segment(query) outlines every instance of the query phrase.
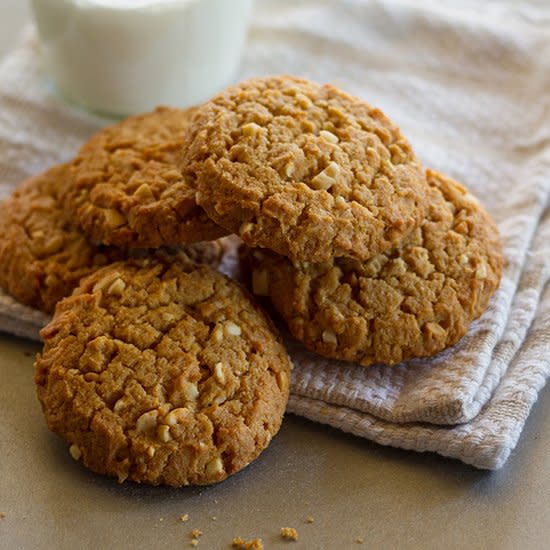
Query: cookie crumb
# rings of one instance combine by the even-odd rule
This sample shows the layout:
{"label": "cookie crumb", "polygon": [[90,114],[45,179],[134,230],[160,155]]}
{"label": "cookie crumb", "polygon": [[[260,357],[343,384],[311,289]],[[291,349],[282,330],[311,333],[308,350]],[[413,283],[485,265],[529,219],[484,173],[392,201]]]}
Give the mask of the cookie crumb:
{"label": "cookie crumb", "polygon": [[82,454],[82,453],[80,449],[77,444],[72,444],[69,449],[69,452],[72,458],[77,461],[81,458]]}
{"label": "cookie crumb", "polygon": [[4,519],[6,516],[7,515],[3,512],[0,512],[0,520]]}
{"label": "cookie crumb", "polygon": [[189,520],[189,516],[188,514],[185,514],[181,515],[179,519],[181,522],[185,522]]}
{"label": "cookie crumb", "polygon": [[217,519],[217,517],[216,516],[212,516],[211,519],[212,521],[216,521]]}
{"label": "cookie crumb", "polygon": [[363,544],[364,542],[364,538],[362,537],[359,537],[355,538],[354,542],[357,544]]}
{"label": "cookie crumb", "polygon": [[240,537],[235,537],[232,542],[232,547],[241,550],[263,550],[263,546],[262,539],[258,538],[247,541]]}
{"label": "cookie crumb", "polygon": [[203,532],[199,529],[193,529],[191,532],[191,537],[195,538],[196,539],[202,536]]}
{"label": "cookie crumb", "polygon": [[281,537],[287,540],[297,541],[298,539],[298,533],[296,529],[291,527],[283,527],[280,529],[280,533]]}
{"label": "cookie crumb", "polygon": [[306,523],[310,524],[314,523],[314,518],[312,516],[308,516],[305,521]]}
{"label": "cookie crumb", "polygon": [[194,547],[198,546],[199,541],[197,540],[199,539],[192,539],[190,544]]}

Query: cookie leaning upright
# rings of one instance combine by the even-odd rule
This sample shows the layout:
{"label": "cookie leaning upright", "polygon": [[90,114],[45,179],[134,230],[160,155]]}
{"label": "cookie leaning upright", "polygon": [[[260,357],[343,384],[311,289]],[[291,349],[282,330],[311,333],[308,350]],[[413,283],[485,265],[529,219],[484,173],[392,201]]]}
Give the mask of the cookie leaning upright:
{"label": "cookie leaning upright", "polygon": [[64,203],[69,213],[92,239],[98,242],[125,247],[155,247],[215,239],[228,233],[209,219],[194,199],[195,192],[189,186],[175,165],[181,146],[182,135],[193,113],[193,109],[184,110],[162,107],[152,112],[128,118],[119,123],[101,130],[82,147],[72,166],[72,180],[65,190]]}
{"label": "cookie leaning upright", "polygon": [[365,262],[342,258],[319,264],[295,262],[266,250],[247,250],[243,256],[245,262],[251,269],[254,294],[267,296],[284,319],[293,335],[310,349],[324,356],[366,364],[381,363],[392,365],[407,359],[432,355],[454,344],[466,333],[471,322],[485,310],[500,281],[503,263],[499,232],[490,216],[464,187],[444,175],[427,170],[427,181],[430,186],[428,214],[422,225],[411,234],[403,246],[378,255]]}
{"label": "cookie leaning upright", "polygon": [[244,467],[258,456],[279,429],[288,398],[290,365],[287,353],[270,321],[242,287],[227,277],[207,267],[145,259],[115,263],[86,278],[72,296],[59,303],[52,321],[40,332],[45,344],[43,352],[37,359],[35,379],[39,396],[49,428],[69,442],[71,455],[93,471],[145,483],[170,485],[207,484],[220,481]]}
{"label": "cookie leaning upright", "polygon": [[186,133],[180,167],[184,174],[197,189],[197,201],[214,221],[240,236],[247,245],[265,247],[294,259],[317,262],[343,256],[365,260],[380,252],[396,246],[419,224],[426,209],[426,184],[423,172],[408,143],[394,124],[378,109],[333,87],[287,76],[250,80],[229,88],[198,109]]}

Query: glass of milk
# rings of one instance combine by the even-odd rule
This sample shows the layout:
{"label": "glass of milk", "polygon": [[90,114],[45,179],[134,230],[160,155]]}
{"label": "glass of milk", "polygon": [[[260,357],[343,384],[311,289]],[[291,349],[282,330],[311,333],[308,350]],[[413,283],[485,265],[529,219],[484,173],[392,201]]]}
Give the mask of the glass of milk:
{"label": "glass of milk", "polygon": [[217,91],[229,84],[237,68],[245,41],[247,25],[253,0],[32,0],[33,11],[41,40],[44,62],[62,96],[92,111],[121,116],[150,110],[160,104],[185,107],[205,101]]}

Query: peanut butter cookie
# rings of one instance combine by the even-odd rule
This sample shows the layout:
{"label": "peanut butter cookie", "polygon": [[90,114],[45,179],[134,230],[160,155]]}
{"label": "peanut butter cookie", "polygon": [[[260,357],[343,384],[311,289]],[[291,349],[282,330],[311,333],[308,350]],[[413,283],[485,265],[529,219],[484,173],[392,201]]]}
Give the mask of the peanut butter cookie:
{"label": "peanut butter cookie", "polygon": [[206,266],[196,266],[143,259],[113,264],[84,279],[73,295],[59,303],[52,321],[40,332],[45,343],[43,353],[37,357],[35,378],[38,393],[49,428],[69,442],[71,455],[96,472],[144,483],[169,485],[208,484],[220,481],[243,468],[258,456],[279,429],[288,398],[291,365],[287,353],[270,321],[244,289],[230,279]]}
{"label": "peanut butter cookie", "polygon": [[396,126],[378,109],[333,87],[287,76],[250,80],[230,88],[199,108],[186,133],[180,167],[187,178],[197,189],[196,200],[214,221],[240,236],[247,245],[264,247],[297,260],[320,262],[343,256],[365,260],[383,251],[400,245],[404,237],[418,226],[426,209],[426,184],[424,174],[407,141]]}
{"label": "peanut butter cookie", "polygon": [[71,215],[94,241],[124,247],[155,247],[215,239],[228,233],[208,218],[203,210],[195,202],[195,191],[191,189],[174,163],[181,147],[182,135],[194,110],[182,110],[163,107],[149,113],[132,117],[99,132],[83,146],[72,166],[72,177],[66,189],[64,202]]}
{"label": "peanut butter cookie", "polygon": [[[147,255],[152,253],[146,250],[127,250],[92,244],[75,224],[66,217],[60,202],[60,190],[69,176],[69,168],[67,164],[56,166],[41,174],[23,182],[1,206],[2,214],[0,218],[0,286],[22,303],[50,313],[60,299],[70,294],[81,278],[109,263],[135,255]],[[223,240],[191,244],[179,249],[165,249],[165,253],[214,266],[218,265],[225,250]]]}
{"label": "peanut butter cookie", "polygon": [[293,335],[310,349],[324,356],[358,362],[364,365],[379,363],[393,365],[407,359],[432,355],[457,342],[466,332],[470,323],[484,311],[499,283],[503,262],[498,231],[493,221],[473,196],[458,183],[436,172],[427,171],[427,179],[430,187],[428,215],[423,224],[410,235],[405,245],[374,257],[366,262],[343,258],[319,264],[294,262],[268,251],[258,249],[245,252],[245,260],[252,268],[252,285],[255,294],[268,296],[289,327]]}

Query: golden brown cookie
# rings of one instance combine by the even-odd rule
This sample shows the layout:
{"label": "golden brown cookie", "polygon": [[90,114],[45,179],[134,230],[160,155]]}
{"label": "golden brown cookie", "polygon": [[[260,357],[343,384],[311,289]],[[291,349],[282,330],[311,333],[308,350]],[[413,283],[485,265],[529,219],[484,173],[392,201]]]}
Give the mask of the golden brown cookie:
{"label": "golden brown cookie", "polygon": [[37,358],[35,379],[38,393],[49,428],[69,442],[71,454],[93,471],[143,483],[173,485],[208,484],[220,481],[243,468],[258,456],[279,429],[288,398],[290,365],[287,353],[270,321],[244,289],[227,277],[205,266],[182,265],[142,259],[113,264],[84,279],[73,295],[58,304],[53,320],[40,332],[45,344],[42,354]]}
{"label": "golden brown cookie", "polygon": [[[92,244],[75,224],[67,219],[60,202],[60,191],[69,175],[69,165],[59,165],[22,183],[0,207],[2,212],[0,219],[0,286],[22,303],[50,313],[60,299],[70,294],[81,278],[109,263],[135,255],[146,255],[151,253],[145,250],[132,251]],[[191,244],[179,249],[164,250],[175,258],[182,255],[194,261],[215,266],[219,265],[224,249],[223,240],[210,242]]]}
{"label": "golden brown cookie", "polygon": [[64,202],[71,215],[94,241],[124,247],[155,247],[216,239],[228,233],[212,222],[195,202],[195,191],[191,189],[174,164],[181,147],[182,136],[193,111],[161,107],[150,113],[132,117],[100,131],[83,146],[73,164],[73,176],[66,190]]}
{"label": "golden brown cookie", "polygon": [[333,87],[287,76],[250,80],[228,89],[198,109],[186,133],[180,166],[185,176],[197,189],[197,201],[214,221],[240,236],[247,245],[264,247],[297,260],[323,261],[342,256],[364,259],[401,244],[403,238],[419,225],[426,208],[426,184],[424,174],[407,141],[396,126],[378,109]]}
{"label": "golden brown cookie", "polygon": [[457,342],[466,332],[470,323],[484,311],[499,283],[503,263],[499,233],[491,218],[472,195],[463,187],[449,178],[433,171],[427,171],[427,179],[430,186],[428,215],[422,225],[412,233],[404,246],[376,256],[365,263],[343,258],[320,264],[294,262],[271,252],[259,249],[248,252],[244,259],[252,269],[252,285],[255,294],[269,296],[274,306],[287,323],[293,335],[310,349],[324,356],[358,362],[364,365],[379,363],[393,365],[407,359],[432,355]]}

